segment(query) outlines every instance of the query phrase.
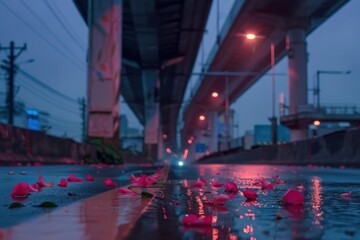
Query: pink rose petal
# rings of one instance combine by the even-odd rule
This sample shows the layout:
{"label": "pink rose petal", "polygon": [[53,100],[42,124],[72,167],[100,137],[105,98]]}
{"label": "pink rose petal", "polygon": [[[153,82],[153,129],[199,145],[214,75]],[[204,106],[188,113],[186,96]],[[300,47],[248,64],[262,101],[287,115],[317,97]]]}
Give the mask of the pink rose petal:
{"label": "pink rose petal", "polygon": [[89,174],[86,176],[86,181],[95,181],[95,177],[94,177]]}
{"label": "pink rose petal", "polygon": [[243,190],[242,192],[244,196],[247,200],[256,200],[258,196],[255,191],[247,189],[248,190]]}
{"label": "pink rose petal", "polygon": [[351,191],[349,192],[340,194],[341,197],[344,198],[351,198],[352,196],[352,192]]}
{"label": "pink rose petal", "polygon": [[26,184],[21,182],[14,186],[14,187],[12,191],[11,196],[15,198],[24,198],[28,196],[29,192],[29,190]]}
{"label": "pink rose petal", "polygon": [[129,189],[125,187],[120,187],[122,188],[118,188],[118,193],[125,195],[128,194],[134,194],[134,192]]}
{"label": "pink rose petal", "polygon": [[229,200],[229,196],[222,194],[219,195],[208,201],[207,202],[208,204],[213,205],[224,205],[227,200]]}
{"label": "pink rose petal", "polygon": [[54,185],[54,183],[53,182],[47,183],[45,182],[43,177],[44,176],[40,175],[37,184],[40,188],[47,187],[53,187]]}
{"label": "pink rose petal", "polygon": [[139,179],[140,178],[136,177],[133,173],[130,177],[130,182],[132,183],[136,183]]}
{"label": "pink rose petal", "polygon": [[67,179],[68,182],[83,182],[83,180],[82,179],[77,177],[73,174],[70,174],[68,178]]}
{"label": "pink rose petal", "polygon": [[189,215],[185,215],[182,220],[182,225],[187,226],[195,226],[202,227],[211,226],[212,222],[212,216],[208,216],[200,217],[197,216],[192,214],[187,214]]}
{"label": "pink rose petal", "polygon": [[293,205],[304,204],[304,197],[302,193],[300,191],[290,188],[284,195],[282,199],[283,200],[285,204]]}
{"label": "pink rose petal", "polygon": [[65,178],[64,179],[63,177],[58,185],[60,187],[67,187],[68,185],[68,183]]}
{"label": "pink rose petal", "polygon": [[27,183],[27,185],[29,192],[38,192],[39,190],[38,185],[36,184],[30,185],[32,184]]}
{"label": "pink rose petal", "polygon": [[299,184],[296,188],[300,191],[302,192],[306,189],[305,188],[302,184],[300,186]]}
{"label": "pink rose petal", "polygon": [[224,189],[225,187],[225,192],[232,193],[236,193],[238,192],[238,188],[236,184],[233,182],[227,182],[226,184],[225,182]]}
{"label": "pink rose petal", "polygon": [[279,178],[281,177],[278,176],[275,182],[277,184],[285,184],[288,182]]}
{"label": "pink rose petal", "polygon": [[108,178],[107,177],[104,181],[104,184],[108,187],[115,187],[116,185],[116,184],[112,179]]}
{"label": "pink rose petal", "polygon": [[207,181],[206,180],[202,178],[198,178],[193,184],[193,187],[200,188],[201,188],[207,185]]}
{"label": "pink rose petal", "polygon": [[214,180],[214,181],[211,185],[214,187],[218,188],[223,186],[225,184],[223,184],[216,180]]}

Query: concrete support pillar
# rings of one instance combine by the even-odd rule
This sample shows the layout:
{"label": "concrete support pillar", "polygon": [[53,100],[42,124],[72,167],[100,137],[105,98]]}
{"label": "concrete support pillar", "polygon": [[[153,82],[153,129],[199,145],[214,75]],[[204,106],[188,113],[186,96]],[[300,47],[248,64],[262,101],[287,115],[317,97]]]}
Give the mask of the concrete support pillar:
{"label": "concrete support pillar", "polygon": [[209,148],[210,154],[213,153],[218,152],[218,131],[217,127],[218,119],[217,112],[209,112],[208,114],[210,122],[210,133]]}
{"label": "concrete support pillar", "polygon": [[[300,109],[308,104],[307,97],[307,62],[306,41],[305,30],[301,28],[295,28],[288,31],[287,40],[288,61],[289,89],[289,114],[295,114],[302,110]],[[299,129],[291,129],[291,141],[295,141],[302,140],[307,138],[307,128]]]}
{"label": "concrete support pillar", "polygon": [[116,146],[119,140],[119,99],[120,93],[121,59],[122,35],[122,0],[108,0],[106,1],[89,1],[89,8],[88,12],[89,34],[88,65],[88,90],[87,94],[88,100],[88,124],[87,135],[91,138],[102,138],[107,139]]}
{"label": "concrete support pillar", "polygon": [[158,97],[159,87],[158,71],[155,69],[144,69],[142,73],[142,80],[144,88],[144,98],[145,114],[145,118],[144,141],[145,153],[150,161],[157,161],[159,134],[159,101]]}

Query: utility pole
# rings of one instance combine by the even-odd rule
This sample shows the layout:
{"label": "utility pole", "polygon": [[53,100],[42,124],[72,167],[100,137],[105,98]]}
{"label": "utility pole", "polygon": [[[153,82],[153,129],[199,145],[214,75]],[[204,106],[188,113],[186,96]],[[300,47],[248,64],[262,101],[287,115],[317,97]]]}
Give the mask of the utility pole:
{"label": "utility pole", "polygon": [[[14,79],[16,71],[16,67],[15,60],[27,47],[25,43],[23,47],[16,47],[13,41],[11,41],[9,47],[4,47],[0,46],[0,51],[3,50],[9,50],[9,55],[7,56],[8,60],[3,60],[4,65],[1,65],[1,68],[7,71],[8,77],[8,84],[7,103],[8,123],[9,125],[13,125],[14,119]],[[15,52],[16,50],[20,50],[16,53]]]}
{"label": "utility pole", "polygon": [[86,121],[87,123],[86,118],[86,102],[84,96],[83,98],[79,98],[78,101],[78,102],[80,106],[81,115],[82,121],[82,141],[85,142],[86,138]]}

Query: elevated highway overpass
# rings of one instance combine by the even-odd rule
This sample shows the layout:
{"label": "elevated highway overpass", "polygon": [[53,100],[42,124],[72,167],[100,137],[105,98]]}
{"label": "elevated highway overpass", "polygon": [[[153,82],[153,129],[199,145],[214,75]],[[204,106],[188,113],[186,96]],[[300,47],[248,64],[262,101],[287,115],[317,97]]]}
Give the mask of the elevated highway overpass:
{"label": "elevated highway overpass", "polygon": [[[188,146],[188,139],[194,137],[198,129],[202,127],[198,123],[199,114],[208,113],[210,119],[214,119],[214,114],[218,115],[224,113],[227,98],[230,103],[234,101],[244,93],[271,68],[271,54],[270,47],[273,43],[276,63],[286,55],[289,60],[289,84],[290,114],[295,114],[298,107],[307,105],[307,72],[306,67],[307,55],[305,38],[344,5],[349,0],[320,0],[316,1],[308,0],[293,0],[289,1],[275,0],[265,0],[259,1],[245,0],[243,1],[235,1],[234,5],[228,16],[226,21],[219,34],[218,43],[214,45],[205,64],[204,74],[200,78],[194,92],[192,99],[185,109],[183,116],[184,126],[182,130],[182,146]],[[300,140],[304,134],[304,129],[293,129],[292,134]],[[244,34],[251,32],[262,37],[251,41],[245,38]],[[215,100],[210,94],[215,91],[221,96]],[[212,131],[211,141],[216,140],[217,131]],[[212,127],[216,125],[210,123]]]}

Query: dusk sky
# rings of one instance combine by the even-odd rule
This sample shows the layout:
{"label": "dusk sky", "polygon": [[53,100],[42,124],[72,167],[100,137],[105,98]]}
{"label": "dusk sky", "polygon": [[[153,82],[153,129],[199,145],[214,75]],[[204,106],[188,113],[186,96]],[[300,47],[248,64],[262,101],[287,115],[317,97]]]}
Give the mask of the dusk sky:
{"label": "dusk sky", "polygon": [[[68,136],[79,139],[81,132],[81,121],[79,107],[76,103],[77,99],[86,95],[86,53],[88,38],[88,30],[86,25],[71,0],[54,0],[50,1],[38,0],[0,0],[0,45],[4,47],[9,45],[9,41],[14,41],[17,47],[27,43],[27,50],[17,59],[18,63],[32,59],[36,61],[20,65],[21,69],[42,82],[71,98],[73,101],[52,93],[22,74],[17,73],[15,85],[19,87],[15,99],[25,102],[27,108],[33,108],[50,113],[49,121],[52,126],[50,133],[60,135],[66,132]],[[337,104],[360,105],[360,73],[359,69],[360,57],[360,26],[360,1],[352,0],[336,13],[307,38],[309,58],[308,67],[308,87],[312,89],[315,74],[317,70],[326,70],[351,71],[351,75],[321,75],[321,103],[330,104]],[[238,119],[240,136],[247,130],[253,129],[254,124],[269,124],[267,119],[271,113],[271,76],[266,76],[261,79],[245,94],[238,99],[231,107],[236,110]],[[204,39],[205,43],[204,51],[206,56],[211,49],[216,34],[215,21],[216,17],[215,10],[213,5]],[[120,112],[128,116],[131,127],[141,127],[125,103],[121,100]],[[284,92],[287,99],[287,76],[278,76],[276,80],[276,93]],[[5,106],[6,81],[3,70],[0,74],[0,106]],[[221,0],[220,23],[224,21],[227,13],[235,0]],[[287,59],[283,59],[276,67],[276,73],[287,73]],[[189,94],[197,79],[192,77],[184,100],[188,99]],[[199,57],[193,71],[199,71],[201,61]],[[0,51],[0,60],[5,59],[5,51]],[[309,92],[309,103],[313,103],[312,92]]]}

